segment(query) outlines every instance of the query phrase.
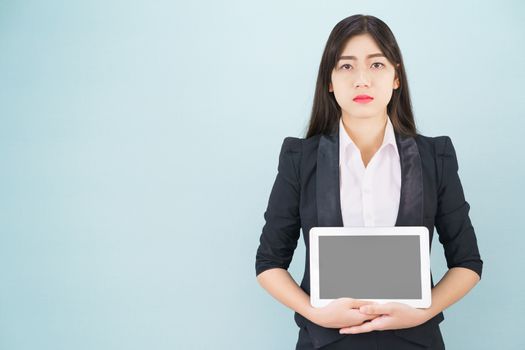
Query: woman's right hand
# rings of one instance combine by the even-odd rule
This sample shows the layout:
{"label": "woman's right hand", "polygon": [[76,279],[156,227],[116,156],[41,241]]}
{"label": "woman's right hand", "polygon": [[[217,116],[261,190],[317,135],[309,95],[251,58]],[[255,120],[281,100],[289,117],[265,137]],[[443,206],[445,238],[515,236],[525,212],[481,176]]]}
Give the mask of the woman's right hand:
{"label": "woman's right hand", "polygon": [[359,325],[368,320],[373,319],[381,315],[370,315],[362,314],[358,309],[363,305],[374,304],[374,302],[361,300],[350,298],[339,298],[334,300],[327,305],[321,308],[314,308],[313,313],[312,322],[313,322],[323,327],[330,328],[342,328],[355,325]]}

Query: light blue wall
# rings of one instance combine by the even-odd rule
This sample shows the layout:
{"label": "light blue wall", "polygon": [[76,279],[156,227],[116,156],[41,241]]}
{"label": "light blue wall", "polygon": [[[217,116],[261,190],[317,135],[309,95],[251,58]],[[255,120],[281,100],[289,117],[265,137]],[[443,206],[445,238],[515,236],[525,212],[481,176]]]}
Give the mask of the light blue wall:
{"label": "light blue wall", "polygon": [[[278,303],[255,282],[254,259],[268,198],[276,173],[279,150],[284,136],[302,136],[307,123],[320,56],[329,33],[338,20],[360,12],[382,18],[395,33],[406,64],[416,120],[421,131],[428,136],[450,135],[456,148],[463,183],[484,264],[483,281],[462,300],[446,310],[441,328],[449,349],[524,349],[525,341],[522,335],[525,287],[523,278],[525,234],[522,227],[524,188],[524,67],[525,7],[521,1],[442,1],[438,2],[346,1],[183,2],[163,1],[0,1],[0,349],[99,349],[294,349],[297,333],[292,311]],[[433,275],[437,281],[447,269],[442,248],[435,239],[432,260]],[[289,272],[299,281],[303,273],[304,247],[301,239]]]}

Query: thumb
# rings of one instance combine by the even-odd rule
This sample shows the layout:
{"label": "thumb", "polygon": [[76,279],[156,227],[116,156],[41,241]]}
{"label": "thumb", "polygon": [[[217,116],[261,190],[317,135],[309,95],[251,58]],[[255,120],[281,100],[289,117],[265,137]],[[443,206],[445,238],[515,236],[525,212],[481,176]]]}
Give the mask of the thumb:
{"label": "thumb", "polygon": [[359,308],[364,305],[376,304],[376,302],[363,300],[358,299],[354,299],[352,303],[352,308]]}

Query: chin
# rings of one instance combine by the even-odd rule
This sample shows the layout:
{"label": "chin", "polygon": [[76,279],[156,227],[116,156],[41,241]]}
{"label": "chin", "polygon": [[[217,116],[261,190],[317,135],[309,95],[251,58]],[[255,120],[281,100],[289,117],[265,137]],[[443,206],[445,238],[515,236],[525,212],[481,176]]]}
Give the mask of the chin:
{"label": "chin", "polygon": [[352,118],[361,119],[367,119],[376,117],[378,114],[378,112],[370,111],[371,112],[358,111],[353,113],[348,113],[346,114]]}

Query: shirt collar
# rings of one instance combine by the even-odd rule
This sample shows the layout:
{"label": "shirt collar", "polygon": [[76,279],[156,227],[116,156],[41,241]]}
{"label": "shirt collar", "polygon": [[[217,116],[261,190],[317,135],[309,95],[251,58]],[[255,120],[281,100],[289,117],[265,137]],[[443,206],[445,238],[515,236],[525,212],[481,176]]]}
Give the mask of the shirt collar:
{"label": "shirt collar", "polygon": [[[384,148],[389,146],[395,151],[394,153],[397,158],[399,158],[398,150],[396,141],[395,136],[394,129],[389,116],[387,114],[387,122],[383,139],[382,143],[380,147],[377,152],[379,152]],[[357,149],[357,147],[346,131],[343,124],[342,118],[340,116],[339,121],[339,134],[340,150],[340,154],[345,155],[346,157],[346,153],[349,148]],[[340,165],[341,163],[342,157],[340,157]],[[354,147],[349,147],[351,145]]]}

